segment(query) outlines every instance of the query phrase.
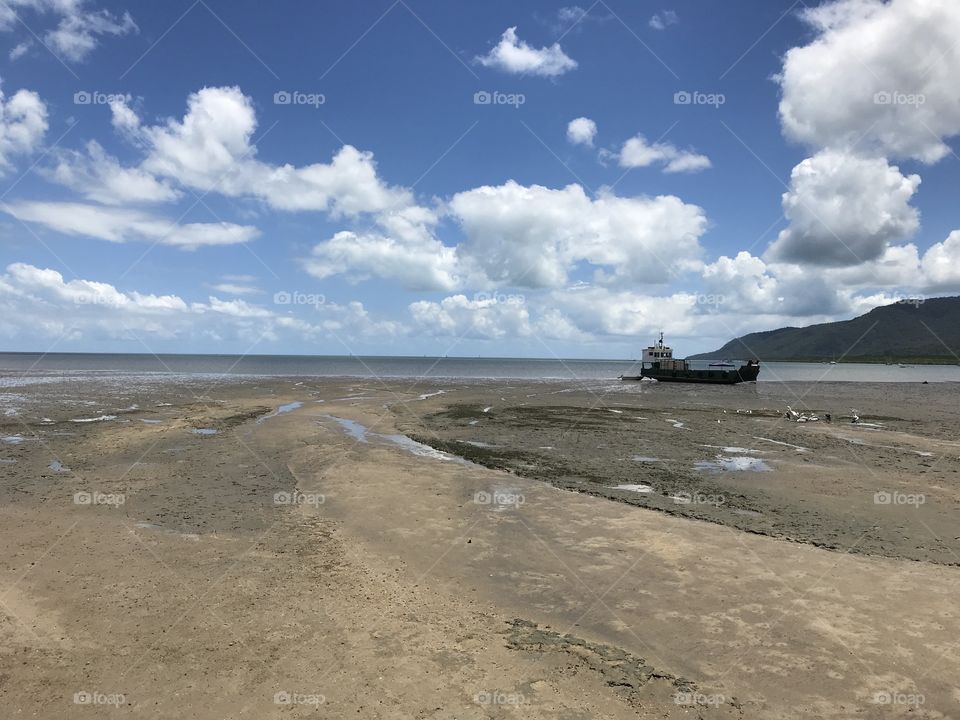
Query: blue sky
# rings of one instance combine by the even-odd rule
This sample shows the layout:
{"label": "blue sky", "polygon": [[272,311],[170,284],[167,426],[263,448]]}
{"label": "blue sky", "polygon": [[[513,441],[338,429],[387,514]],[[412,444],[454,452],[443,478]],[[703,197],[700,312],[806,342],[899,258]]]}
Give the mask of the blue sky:
{"label": "blue sky", "polygon": [[0,10],[1,70],[4,109],[0,137],[0,310],[0,348],[12,350],[630,357],[662,327],[682,353],[709,349],[745,332],[845,318],[897,299],[958,293],[960,286],[960,236],[955,204],[960,103],[955,87],[960,8],[945,0],[845,0],[818,5],[776,1],[547,3],[390,1],[117,3],[100,0],[9,0]]}

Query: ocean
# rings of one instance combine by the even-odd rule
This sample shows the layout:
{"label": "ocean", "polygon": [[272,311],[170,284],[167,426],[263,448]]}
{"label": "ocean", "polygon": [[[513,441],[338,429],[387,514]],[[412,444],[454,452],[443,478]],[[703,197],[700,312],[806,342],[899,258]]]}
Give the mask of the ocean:
{"label": "ocean", "polygon": [[[638,374],[639,364],[630,360],[544,359],[443,357],[228,355],[185,355],[42,353],[0,353],[0,375],[14,376],[21,381],[27,376],[40,378],[59,375],[98,376],[148,375],[191,376],[271,376],[551,380],[614,380],[621,374]],[[924,382],[960,382],[960,365],[925,365],[907,366],[848,363],[835,364],[766,362],[762,365],[759,382]]]}

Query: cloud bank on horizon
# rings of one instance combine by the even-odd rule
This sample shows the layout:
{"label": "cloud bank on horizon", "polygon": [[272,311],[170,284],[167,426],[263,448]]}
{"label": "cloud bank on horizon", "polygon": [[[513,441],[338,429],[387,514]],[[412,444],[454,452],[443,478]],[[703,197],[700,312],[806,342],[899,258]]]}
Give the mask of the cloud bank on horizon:
{"label": "cloud bank on horizon", "polygon": [[[299,113],[305,124],[290,131],[306,140],[328,130],[337,140],[325,153],[309,142],[288,145],[241,72],[228,83],[197,82],[165,116],[156,112],[149,92],[106,96],[98,113],[76,123],[76,112],[21,72],[31,61],[62,69],[71,88],[73,68],[95,65],[108,44],[132,42],[164,31],[124,10],[81,0],[10,0],[0,7],[0,34],[12,44],[0,102],[0,167],[5,259],[0,270],[0,336],[8,349],[127,347],[131,351],[174,346],[184,351],[257,346],[257,352],[351,352],[353,347],[387,353],[458,345],[505,356],[543,343],[569,356],[572,348],[621,349],[644,343],[660,327],[676,337],[726,339],[749,331],[846,318],[904,297],[960,293],[960,218],[934,212],[939,237],[920,238],[928,221],[918,202],[953,193],[958,185],[950,141],[960,133],[960,5],[950,0],[832,0],[798,13],[772,81],[758,64],[751,83],[770,100],[714,120],[691,92],[670,104],[680,115],[670,125],[640,104],[625,117],[561,90],[568,80],[612,61],[594,35],[618,31],[628,39],[624,21],[588,24],[589,11],[566,7],[539,25],[519,11],[499,36],[468,27],[453,48],[431,28],[417,42],[435,42],[460,80],[493,88],[471,111],[484,113],[445,153],[422,155],[423,176],[399,180],[395,150],[340,138],[319,114]],[[484,126],[510,124],[542,158],[530,170],[507,174],[481,162],[469,174],[443,173],[444,182],[426,191],[420,184]],[[775,235],[749,243],[723,222],[729,237],[718,242],[718,222],[743,162],[783,177],[778,206],[756,206],[763,217],[781,213]],[[629,33],[651,33],[634,63],[680,93],[666,42],[693,24],[664,9]],[[732,126],[733,119],[767,106],[782,155],[774,170]],[[325,105],[325,96],[275,93],[273,105]],[[556,92],[548,109],[521,116],[539,93]],[[432,21],[411,9],[411,26],[422,29]],[[202,282],[184,283],[185,267],[201,272]],[[24,38],[17,25],[26,21],[38,30]],[[513,96],[513,107],[483,107]],[[133,277],[149,279],[150,290],[133,286]],[[524,93],[510,93],[511,82],[523,82]],[[783,163],[799,150],[806,158]]]}

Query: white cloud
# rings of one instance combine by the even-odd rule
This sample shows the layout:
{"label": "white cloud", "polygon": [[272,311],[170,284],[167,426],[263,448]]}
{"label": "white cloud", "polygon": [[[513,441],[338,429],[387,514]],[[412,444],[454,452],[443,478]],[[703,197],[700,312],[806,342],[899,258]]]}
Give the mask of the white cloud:
{"label": "white cloud", "polygon": [[230,295],[237,295],[260,294],[264,292],[255,286],[239,284],[232,282],[224,282],[211,286],[214,290]]}
{"label": "white cloud", "polygon": [[434,238],[426,237],[418,242],[408,242],[378,233],[356,233],[352,231],[340,231],[328,240],[317,245],[303,263],[306,272],[321,279],[342,273],[354,280],[362,280],[371,276],[397,280],[406,288],[415,290],[434,289],[451,290],[459,284],[455,252]]}
{"label": "white cloud", "polygon": [[678,23],[679,19],[676,11],[664,10],[661,12],[656,13],[649,19],[649,26],[657,30],[663,30],[670,26]]}
{"label": "white cloud", "polygon": [[98,11],[81,11],[82,2],[75,2],[78,11],[63,16],[57,28],[47,33],[45,37],[47,44],[71,61],[81,61],[95,48],[101,35],[120,36],[139,31],[129,13],[125,11],[119,18],[104,10]]}
{"label": "white cloud", "polygon": [[536,287],[560,287],[567,283],[569,273],[582,261],[594,266],[603,281],[665,283],[697,261],[701,251],[698,240],[707,227],[703,209],[672,196],[621,198],[605,192],[593,200],[576,184],[557,190],[535,185],[526,187],[510,180],[502,186],[486,186],[456,194],[449,203],[450,213],[461,225],[467,239],[457,249],[465,277],[493,286]]}
{"label": "white cloud", "polygon": [[844,266],[855,265],[881,257],[888,245],[907,241],[919,228],[919,214],[909,203],[921,182],[918,175],[903,176],[897,167],[891,166],[882,158],[866,159],[836,151],[824,151],[798,164],[792,171],[789,191],[783,195],[784,214],[791,223],[766,252],[771,259],[823,266]]}
{"label": "white cloud", "polygon": [[858,152],[878,152],[891,157],[914,158],[930,164],[950,153],[944,140],[960,133],[960,97],[956,90],[956,79],[960,74],[960,4],[953,0],[841,0],[806,10],[801,15],[817,30],[817,35],[808,45],[787,51],[779,79],[782,90],[780,116],[786,136],[817,148],[852,149],[855,145]]}
{"label": "white cloud", "polygon": [[930,247],[923,256],[921,263],[925,289],[935,292],[943,292],[947,291],[956,292],[960,291],[960,230],[951,233],[947,239]]}
{"label": "white cloud", "polygon": [[166,202],[178,199],[182,195],[167,183],[138,167],[129,168],[121,166],[118,160],[110,155],[95,141],[89,141],[85,153],[63,149],[56,154],[58,164],[47,174],[53,181],[77,191],[87,198],[101,203],[121,205],[129,203],[150,202]]}
{"label": "white cloud", "polygon": [[32,153],[40,144],[48,127],[46,106],[37,93],[22,89],[7,99],[0,91],[0,175],[11,167],[11,156]]}
{"label": "white cloud", "polygon": [[29,39],[18,44],[11,49],[9,53],[9,59],[12,61],[16,61],[25,55],[33,47],[33,41]]}
{"label": "white cloud", "polygon": [[426,334],[442,336],[497,339],[529,336],[533,332],[528,311],[522,301],[499,302],[495,299],[470,300],[463,295],[453,295],[438,302],[420,301],[410,304],[409,310],[418,329]]}
{"label": "white cloud", "polygon": [[380,338],[401,335],[408,330],[402,323],[374,320],[359,301],[340,304],[328,302],[311,309],[307,319],[240,300],[225,300],[212,296],[204,302],[189,302],[176,295],[160,295],[121,290],[107,283],[82,279],[67,281],[59,272],[22,263],[13,263],[0,276],[0,336],[37,340],[53,338],[68,341],[129,340],[142,350],[156,340],[189,339],[241,340],[245,344],[276,341],[282,338],[294,341],[336,337],[345,340],[360,338]]}
{"label": "white cloud", "polygon": [[511,27],[504,31],[499,43],[485,55],[475,58],[478,62],[486,67],[494,68],[511,74],[532,75],[547,77],[556,77],[575,69],[578,65],[576,61],[566,55],[558,42],[548,47],[536,48],[518,38],[515,27]]}
{"label": "white cloud", "polygon": [[[690,150],[680,150],[670,143],[656,143],[650,144],[643,135],[638,135],[625,142],[620,152],[616,157],[620,166],[626,168],[647,167],[655,164],[662,165],[664,172],[670,173],[691,172],[697,172],[711,167],[711,163],[708,157]],[[611,153],[601,153],[606,157]]]}
{"label": "white cloud", "polygon": [[231,245],[251,241],[260,235],[255,227],[222,222],[180,224],[162,217],[135,210],[67,202],[16,202],[1,206],[2,210],[24,222],[38,223],[63,234],[84,236],[119,243],[131,240],[149,241],[190,250],[212,245]]}
{"label": "white cloud", "polygon": [[257,147],[251,142],[257,123],[252,101],[236,87],[207,87],[188,97],[187,114],[180,120],[172,119],[158,126],[143,126],[135,114],[126,104],[118,102],[112,105],[115,126],[127,133],[131,133],[147,145],[148,153],[141,167],[145,171],[185,186],[206,192],[214,191],[232,197],[247,196],[261,199],[272,208],[287,211],[325,211],[337,216],[388,212],[401,209],[413,203],[412,193],[403,188],[388,186],[379,178],[372,154],[345,144],[329,164],[319,163],[298,167],[291,165],[273,165],[256,160]]}
{"label": "white cloud", "polygon": [[567,128],[567,140],[573,144],[580,144],[592,147],[594,138],[597,132],[597,125],[592,119],[585,117],[579,117],[570,121]]}
{"label": "white cloud", "polygon": [[83,61],[97,45],[100,36],[107,35],[120,36],[137,32],[138,28],[128,11],[118,16],[107,11],[91,8],[86,0],[5,0],[0,6],[0,31],[11,31],[19,25],[18,18],[26,9],[41,15],[52,14],[57,22],[56,27],[44,33],[43,42],[55,52],[71,61]]}
{"label": "white cloud", "polygon": [[742,250],[733,258],[722,256],[712,263],[704,267],[702,293],[707,301],[716,301],[720,315],[726,318],[726,323],[734,322],[736,317],[751,318],[762,316],[782,319],[780,325],[795,324],[795,317],[826,317],[845,312],[848,308],[847,296],[842,293],[843,285],[825,273],[812,273],[798,265],[782,264],[768,264]]}

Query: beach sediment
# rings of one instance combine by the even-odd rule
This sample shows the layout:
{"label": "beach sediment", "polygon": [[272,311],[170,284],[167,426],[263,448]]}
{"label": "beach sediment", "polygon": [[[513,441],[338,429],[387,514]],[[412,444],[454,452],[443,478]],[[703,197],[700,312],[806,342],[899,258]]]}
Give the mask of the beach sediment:
{"label": "beach sediment", "polygon": [[[518,709],[528,717],[819,718],[952,717],[958,713],[955,599],[957,540],[946,531],[956,502],[956,451],[948,429],[957,414],[956,387],[921,387],[744,388],[716,393],[638,388],[600,390],[556,383],[255,379],[217,383],[183,382],[134,387],[88,381],[17,389],[25,399],[17,415],[2,418],[2,436],[21,439],[0,446],[4,530],[1,674],[4,706],[25,716],[59,718],[78,712],[75,695],[116,701],[124,713],[153,717],[329,716],[483,718]],[[762,458],[769,471],[696,469],[717,456]],[[794,424],[780,416],[785,404],[835,416],[832,424]],[[849,405],[876,430],[840,420]],[[353,421],[367,433],[350,433],[336,418]],[[406,435],[422,445],[394,442]]]}

